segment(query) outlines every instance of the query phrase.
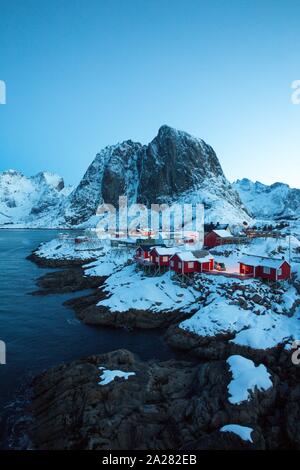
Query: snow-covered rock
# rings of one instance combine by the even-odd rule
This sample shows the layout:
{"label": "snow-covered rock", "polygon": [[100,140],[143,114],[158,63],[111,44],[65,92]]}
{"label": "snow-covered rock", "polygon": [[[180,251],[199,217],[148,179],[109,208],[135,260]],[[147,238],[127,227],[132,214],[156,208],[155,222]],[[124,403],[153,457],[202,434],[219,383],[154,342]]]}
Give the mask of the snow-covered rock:
{"label": "snow-covered rock", "polygon": [[250,399],[250,392],[263,391],[267,390],[273,386],[270,376],[271,377],[263,363],[256,367],[253,361],[245,358],[239,355],[234,355],[227,358],[227,363],[230,369],[232,375],[232,379],[228,386],[229,397],[228,399],[231,404],[239,404]]}
{"label": "snow-covered rock", "polygon": [[203,203],[206,209],[206,222],[216,221],[236,223],[251,220],[237,193],[225,177],[218,159],[213,149],[202,140],[191,136],[185,132],[176,130],[167,126],[162,126],[159,130],[157,136],[147,145],[142,145],[129,140],[117,145],[107,147],[100,152],[90,166],[76,190],[70,195],[69,204],[66,208],[65,214],[67,222],[73,224],[81,224],[89,220],[95,224],[94,216],[99,203],[106,202],[117,206],[119,195],[127,195],[129,203],[142,203],[148,206],[153,203],[170,203],[174,202]]}
{"label": "snow-covered rock", "polygon": [[9,170],[0,174],[0,226],[5,227],[15,226],[20,227],[55,227],[60,225],[64,221],[60,216],[60,207],[72,189],[65,187],[63,178],[55,174],[47,172],[41,172],[34,176],[28,178],[21,173],[14,170]]}
{"label": "snow-covered rock", "polygon": [[[281,344],[290,344],[300,336],[300,320],[299,295],[297,283],[282,282],[277,289],[256,279],[241,280],[222,276],[207,275],[202,273],[195,281],[195,287],[200,289],[205,300],[200,303],[194,314],[169,330],[168,340],[173,346],[188,350],[193,349],[199,356],[222,357],[228,352],[233,353],[251,348],[253,356],[260,355],[259,351],[274,348]],[[275,256],[279,254],[288,258],[290,244],[293,258],[292,265],[293,276],[300,273],[299,265],[296,261],[295,251],[298,247],[299,242],[295,237],[291,237],[291,244],[288,237],[276,240],[272,238],[252,240],[248,246],[227,247],[219,247],[214,250],[214,256],[217,261],[224,262],[229,272],[236,272],[238,268],[238,261],[244,251],[264,256]]]}
{"label": "snow-covered rock", "polygon": [[91,241],[88,247],[83,244],[76,244],[73,237],[58,237],[48,242],[42,243],[37,249],[34,253],[39,258],[47,260],[55,261],[74,261],[78,260],[83,262],[88,259],[95,259],[102,255],[102,251],[106,248],[102,246],[97,239]]}
{"label": "snow-covered rock", "polygon": [[108,384],[114,381],[115,378],[122,378],[127,381],[129,377],[135,375],[135,372],[126,372],[119,370],[111,370],[107,369],[104,367],[100,366],[99,368],[100,372],[100,378],[99,385],[103,386]]}
{"label": "snow-covered rock", "polygon": [[[232,299],[226,295],[226,290],[222,287],[215,291],[208,299],[208,304],[199,308],[199,309],[193,316],[179,324],[179,328],[203,338],[214,338],[220,335],[232,335],[233,337],[229,342],[238,345],[260,350],[272,348],[286,341],[299,338],[300,333],[300,309],[296,310],[295,314],[291,317],[274,312],[276,306],[274,301],[271,308],[256,306],[255,308],[248,302],[243,308],[237,304],[233,303]],[[251,289],[251,285],[258,286],[259,281],[240,281],[247,290]],[[223,278],[223,284],[239,285],[239,282]],[[280,297],[278,305],[284,307],[284,298]],[[215,278],[214,283],[221,282]]]}
{"label": "snow-covered rock", "polygon": [[143,276],[140,272],[136,272],[134,265],[129,265],[111,275],[106,281],[103,289],[109,296],[108,298],[99,302],[98,306],[102,306],[106,307],[112,312],[126,312],[132,309],[136,309],[144,311],[159,312],[177,310],[186,311],[190,311],[195,308],[194,304],[198,294],[193,288],[185,288],[172,281],[168,272],[158,277]]}
{"label": "snow-covered rock", "polygon": [[147,145],[129,140],[105,148],[98,153],[78,185],[72,192],[70,187],[65,189],[63,179],[53,173],[43,172],[29,179],[12,169],[0,175],[0,227],[16,226],[21,227],[79,227],[83,228],[95,226],[100,219],[96,215],[97,208],[101,202],[111,203],[117,206],[119,195],[126,195],[129,203],[143,203],[147,205],[154,203],[203,203],[205,208],[205,221],[238,224],[245,222],[252,222],[253,218],[266,220],[299,218],[300,200],[300,191],[282,183],[276,183],[269,186],[243,178],[232,184],[226,179],[219,161],[212,147],[200,139],[165,125],[160,128],[156,137]]}
{"label": "snow-covered rock", "polygon": [[253,433],[253,428],[248,427],[235,424],[224,425],[220,430],[220,432],[229,433],[229,432],[238,435],[242,440],[246,441],[253,442],[251,437],[252,431]]}
{"label": "snow-covered rock", "polygon": [[289,185],[277,182],[269,186],[258,182],[253,182],[246,178],[237,181],[232,185],[238,193],[242,201],[253,217],[260,219],[282,219],[299,218],[300,210],[300,189],[290,188]]}
{"label": "snow-covered rock", "polygon": [[65,188],[62,178],[50,173],[40,173],[34,177],[27,178],[13,170],[0,175],[0,226],[13,225],[28,227],[78,227],[83,228],[95,226],[99,220],[95,213],[102,202],[110,203],[117,207],[120,195],[127,196],[129,204],[142,203],[148,206],[153,203],[204,203],[206,222],[229,222],[233,224],[251,220],[237,192],[225,177],[218,159],[213,149],[202,140],[191,136],[185,132],[176,130],[165,125],[160,128],[157,135],[147,146],[129,140],[105,148],[98,153],[77,187],[71,192]]}

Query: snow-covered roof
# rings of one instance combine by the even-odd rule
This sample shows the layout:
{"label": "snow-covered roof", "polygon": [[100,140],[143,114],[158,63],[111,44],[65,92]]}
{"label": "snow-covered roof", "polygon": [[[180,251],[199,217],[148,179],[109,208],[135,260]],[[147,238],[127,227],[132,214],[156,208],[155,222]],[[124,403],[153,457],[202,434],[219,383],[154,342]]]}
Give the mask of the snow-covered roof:
{"label": "snow-covered roof", "polygon": [[207,255],[202,257],[201,256],[197,256],[196,251],[195,255],[192,251],[185,251],[177,253],[176,254],[182,262],[183,261],[189,262],[192,261],[197,261],[201,263],[209,262],[212,258],[212,256],[211,255]]}
{"label": "snow-covered roof", "polygon": [[210,261],[210,260],[214,258],[210,255],[209,256],[201,257],[202,258],[197,258],[197,261],[201,263],[206,263]]}
{"label": "snow-covered roof", "polygon": [[179,259],[182,261],[197,261],[197,259],[191,251],[185,251],[183,252],[179,252],[175,254],[179,257]]}
{"label": "snow-covered roof", "polygon": [[175,254],[178,250],[178,248],[174,247],[168,247],[158,246],[154,246],[152,247],[153,251],[155,249],[159,256],[171,256]]}
{"label": "snow-covered roof", "polygon": [[270,258],[256,255],[244,254],[240,260],[239,259],[239,263],[248,265],[253,266],[255,267],[260,266],[278,269],[287,260],[280,258]]}
{"label": "snow-covered roof", "polygon": [[221,238],[225,238],[232,237],[234,236],[227,230],[222,229],[218,230],[213,230],[213,232]]}

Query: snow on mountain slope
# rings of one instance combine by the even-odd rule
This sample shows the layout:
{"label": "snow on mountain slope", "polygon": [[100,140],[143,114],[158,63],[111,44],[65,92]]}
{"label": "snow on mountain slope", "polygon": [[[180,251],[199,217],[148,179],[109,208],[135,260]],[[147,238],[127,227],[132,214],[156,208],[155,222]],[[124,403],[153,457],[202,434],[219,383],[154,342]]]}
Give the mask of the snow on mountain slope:
{"label": "snow on mountain slope", "polygon": [[127,195],[129,204],[142,203],[146,205],[168,203],[203,203],[205,208],[205,222],[215,222],[237,224],[245,221],[251,224],[252,218],[265,219],[297,218],[300,212],[300,190],[291,188],[287,185],[279,183],[268,186],[245,179],[236,181],[232,186],[226,178],[219,161],[213,149],[202,140],[165,125],[160,128],[156,137],[146,146],[129,140],[105,148],[98,153],[78,185],[72,192],[64,186],[63,179],[54,174],[43,172],[29,179],[13,170],[0,174],[0,227],[16,226],[33,227],[78,227],[83,228],[95,226],[99,219],[96,215],[97,207],[103,202],[112,204],[117,208],[119,196]]}
{"label": "snow on mountain slope", "polygon": [[253,182],[246,178],[233,182],[233,186],[238,193],[245,206],[254,217],[261,219],[282,219],[299,218],[300,214],[300,189],[290,188],[287,184],[279,183],[275,183],[269,186],[258,182]]}
{"label": "snow on mountain slope", "polygon": [[66,223],[73,225],[95,223],[95,215],[98,205],[103,202],[111,203],[117,206],[119,196],[126,194],[130,203],[142,203],[148,205],[155,203],[191,202],[198,203],[204,203],[207,210],[207,221],[230,222],[234,223],[251,220],[237,193],[225,177],[217,157],[213,149],[202,140],[191,136],[185,132],[176,130],[167,126],[162,126],[159,130],[157,136],[146,146],[129,140],[117,145],[107,147],[100,152],[90,166],[76,190],[70,195],[69,204],[65,211]]}
{"label": "snow on mountain slope", "polygon": [[0,174],[0,226],[49,227],[60,225],[59,216],[59,206],[68,195],[71,189],[64,187],[64,180],[59,176],[55,174],[47,172],[41,172],[34,176],[28,178],[21,173],[14,170],[9,170]]}
{"label": "snow on mountain slope", "polygon": [[65,209],[65,214],[66,222],[71,225],[76,225],[86,221],[95,215],[98,205],[104,201],[112,204],[117,205],[119,195],[127,195],[129,202],[136,202],[136,188],[138,180],[138,174],[136,164],[137,159],[143,147],[140,143],[135,143],[129,140],[117,145],[106,147],[97,154],[94,160],[88,168],[80,183],[70,196]]}

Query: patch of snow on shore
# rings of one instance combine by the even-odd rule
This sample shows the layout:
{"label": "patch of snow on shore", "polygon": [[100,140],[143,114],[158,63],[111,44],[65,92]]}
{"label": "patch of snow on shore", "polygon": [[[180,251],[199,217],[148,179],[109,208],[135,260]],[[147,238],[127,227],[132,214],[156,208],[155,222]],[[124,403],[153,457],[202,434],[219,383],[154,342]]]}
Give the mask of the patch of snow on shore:
{"label": "patch of snow on shore", "polygon": [[74,239],[56,238],[48,242],[41,244],[36,251],[36,254],[40,257],[47,259],[60,260],[83,260],[87,259],[98,258],[101,253],[102,248],[98,243],[98,247],[94,244],[89,247],[84,249],[84,247],[79,244],[75,244]]}
{"label": "patch of snow on shore", "polygon": [[252,432],[253,432],[253,428],[248,427],[235,424],[224,425],[220,430],[220,432],[230,432],[235,434],[239,436],[242,440],[247,441],[253,443],[251,436]]}
{"label": "patch of snow on shore", "polygon": [[233,378],[232,379],[228,386],[228,391],[230,396],[228,399],[231,404],[239,404],[250,399],[249,391],[253,391],[260,390],[260,391],[267,390],[273,386],[270,375],[267,371],[266,367],[262,364],[256,367],[252,360],[247,359],[239,355],[229,356],[227,360]]}
{"label": "patch of snow on shore", "polygon": [[133,257],[133,251],[127,249],[123,250],[115,249],[108,250],[103,250],[100,257],[95,261],[89,264],[84,266],[85,270],[85,275],[92,276],[109,276],[113,274],[117,270],[118,270],[126,264],[129,259]]}
{"label": "patch of snow on shore", "polygon": [[99,367],[100,373],[100,378],[101,380],[97,383],[100,385],[106,385],[111,382],[117,377],[119,378],[123,378],[127,381],[130,376],[132,376],[136,375],[135,372],[126,372],[119,370],[111,370],[107,369],[104,367]]}

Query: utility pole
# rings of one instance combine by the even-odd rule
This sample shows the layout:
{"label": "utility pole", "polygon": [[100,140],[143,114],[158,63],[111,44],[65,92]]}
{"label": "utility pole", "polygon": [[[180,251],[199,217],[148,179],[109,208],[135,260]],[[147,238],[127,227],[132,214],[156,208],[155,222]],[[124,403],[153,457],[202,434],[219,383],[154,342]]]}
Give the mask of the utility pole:
{"label": "utility pole", "polygon": [[289,264],[291,264],[291,230],[290,221],[289,224]]}
{"label": "utility pole", "polygon": [[289,220],[289,257],[290,273],[290,281],[291,279],[292,274],[291,267],[291,225]]}

